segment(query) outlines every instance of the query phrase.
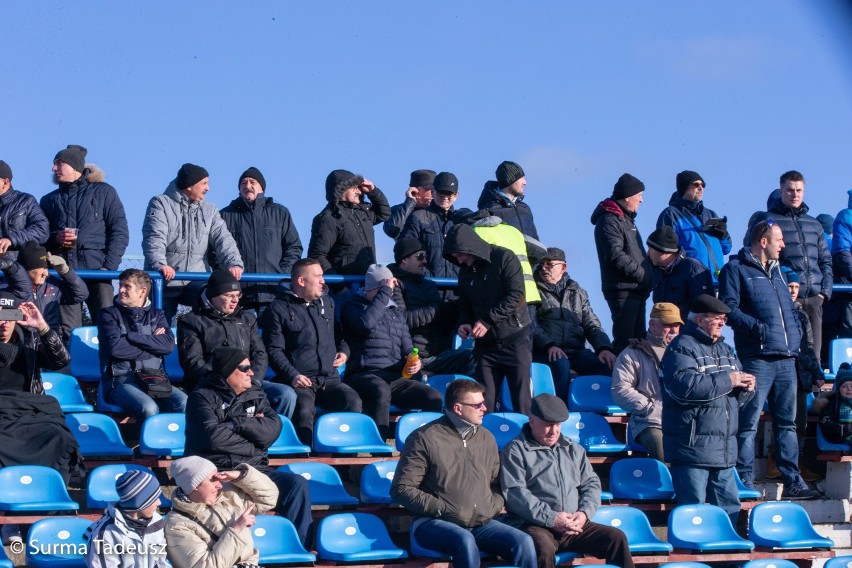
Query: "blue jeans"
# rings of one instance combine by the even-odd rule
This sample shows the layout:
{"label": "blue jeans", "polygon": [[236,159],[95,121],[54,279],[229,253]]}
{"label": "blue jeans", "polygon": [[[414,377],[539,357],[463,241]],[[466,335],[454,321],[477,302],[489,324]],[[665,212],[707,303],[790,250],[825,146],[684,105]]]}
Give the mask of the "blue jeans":
{"label": "blue jeans", "polygon": [[269,401],[271,406],[278,414],[286,416],[288,419],[292,417],[295,409],[297,398],[295,390],[290,386],[265,380],[263,380],[261,386]]}
{"label": "blue jeans", "polygon": [[103,387],[112,389],[105,392],[104,399],[109,403],[121,407],[127,414],[133,416],[139,424],[147,418],[161,412],[172,412],[181,413],[185,412],[187,396],[184,392],[173,386],[171,393],[168,397],[155,400],[143,392],[132,379],[128,379],[124,384],[116,384],[111,380],[104,382]]}
{"label": "blue jeans", "polygon": [[798,444],[796,432],[796,397],[798,382],[794,359],[789,358],[742,359],[744,371],[756,376],[756,394],[747,404],[740,408],[739,419],[737,468],[744,483],[751,485],[754,479],[753,466],[755,454],[755,439],[760,414],[767,400],[772,419],[775,442],[776,464],[782,475],[785,487],[800,481],[798,466]]}
{"label": "blue jeans", "polygon": [[721,508],[728,514],[734,528],[741,509],[733,467],[725,468],[714,468],[696,467],[684,465],[672,465],[670,469],[678,505],[710,503]]}
{"label": "blue jeans", "polygon": [[452,557],[453,566],[457,568],[478,568],[480,564],[480,550],[490,554],[498,555],[518,568],[535,568],[537,564],[535,548],[532,538],[526,533],[495,520],[490,521],[484,525],[471,529],[467,529],[454,523],[438,519],[428,519],[420,523],[415,530],[415,537],[420,545],[443,553]]}

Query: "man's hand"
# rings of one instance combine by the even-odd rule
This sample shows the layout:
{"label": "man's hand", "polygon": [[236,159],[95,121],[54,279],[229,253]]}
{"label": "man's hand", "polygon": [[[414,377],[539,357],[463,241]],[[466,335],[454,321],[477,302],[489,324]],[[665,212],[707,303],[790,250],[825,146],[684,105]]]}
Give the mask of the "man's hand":
{"label": "man's hand", "polygon": [[254,525],[256,521],[255,515],[252,513],[255,507],[255,503],[251,502],[248,506],[243,514],[238,518],[237,518],[232,527],[236,532],[239,532]]}
{"label": "man's hand", "polygon": [[612,352],[607,350],[603,350],[597,355],[598,359],[610,369],[612,369],[616,360],[616,355]]}
{"label": "man's hand", "polygon": [[411,376],[415,375],[421,370],[422,366],[422,360],[418,358],[415,362],[411,364],[406,368],[406,372]]}
{"label": "man's hand", "polygon": [[215,474],[215,479],[222,483],[230,482],[235,480],[239,478],[242,472],[235,470],[230,470],[228,471],[222,471]]}
{"label": "man's hand", "polygon": [[153,335],[157,336],[158,335],[163,335],[166,333],[166,329],[163,327],[159,327],[154,330]]}
{"label": "man's hand", "polygon": [[553,529],[561,533],[566,533],[570,530],[569,525],[570,527],[571,518],[568,513],[563,512],[559,512],[556,517],[554,524]]}
{"label": "man's hand", "polygon": [[235,279],[239,281],[240,280],[243,273],[243,269],[235,266],[228,269],[229,272],[233,275]]}
{"label": "man's hand", "polygon": [[740,371],[732,371],[728,374],[734,388],[740,387],[748,391],[754,391],[756,379],[754,375]]}
{"label": "man's hand", "polygon": [[576,513],[568,515],[569,519],[568,524],[568,529],[567,534],[572,535],[579,534],[583,532],[583,528],[588,520],[587,516],[582,512],[576,512]]}
{"label": "man's hand", "polygon": [[163,265],[158,270],[166,281],[171,281],[175,276],[175,271],[171,266]]}
{"label": "man's hand", "polygon": [[333,368],[337,368],[341,366],[346,363],[348,359],[347,355],[341,352],[337,352],[335,358],[333,362]]}
{"label": "man's hand", "polygon": [[0,255],[5,254],[7,251],[12,245],[12,243],[10,239],[3,237],[5,238],[0,238]]}
{"label": "man's hand", "polygon": [[360,184],[360,188],[363,193],[368,193],[376,189],[376,188],[375,184],[371,181],[367,179],[363,179],[365,180]]}
{"label": "man's hand", "polygon": [[480,338],[484,336],[488,333],[488,329],[484,323],[479,319],[474,325],[471,331],[471,335],[475,338]]}
{"label": "man's hand", "polygon": [[61,275],[66,274],[70,269],[65,259],[60,256],[52,254],[48,254],[48,263],[55,271]]}
{"label": "man's hand", "polygon": [[24,317],[23,319],[17,322],[21,326],[33,328],[39,331],[42,331],[49,328],[37,306],[31,302],[21,302],[19,307]]}
{"label": "man's hand", "polygon": [[405,193],[406,197],[412,199],[416,200],[418,196],[419,192],[418,188],[414,187],[409,187],[406,191]]}
{"label": "man's hand", "polygon": [[389,278],[388,279],[384,279],[381,283],[382,287],[388,287],[392,289],[390,290],[393,290],[397,284],[397,282],[396,278]]}
{"label": "man's hand", "polygon": [[555,361],[559,359],[567,359],[567,354],[560,348],[556,346],[551,346],[553,347],[548,348],[547,355],[548,353],[548,361],[551,362]]}
{"label": "man's hand", "polygon": [[463,339],[467,339],[471,336],[472,326],[469,324],[463,324],[459,326],[457,331],[458,335]]}
{"label": "man's hand", "polygon": [[72,248],[76,244],[77,238],[77,229],[73,228],[66,228],[62,230],[57,232],[57,242],[63,247],[68,248]]}
{"label": "man's hand", "polygon": [[312,382],[310,378],[304,375],[298,375],[294,380],[292,386],[295,388],[306,388],[311,386]]}

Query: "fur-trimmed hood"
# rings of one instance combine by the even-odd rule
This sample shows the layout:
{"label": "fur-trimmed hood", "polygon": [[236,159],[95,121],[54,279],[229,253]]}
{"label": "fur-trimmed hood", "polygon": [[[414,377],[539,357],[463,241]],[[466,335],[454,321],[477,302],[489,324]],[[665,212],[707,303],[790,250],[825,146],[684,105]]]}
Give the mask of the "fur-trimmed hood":
{"label": "fur-trimmed hood", "polygon": [[92,163],[86,163],[83,175],[88,182],[93,183],[102,183],[106,182],[105,172],[98,166]]}

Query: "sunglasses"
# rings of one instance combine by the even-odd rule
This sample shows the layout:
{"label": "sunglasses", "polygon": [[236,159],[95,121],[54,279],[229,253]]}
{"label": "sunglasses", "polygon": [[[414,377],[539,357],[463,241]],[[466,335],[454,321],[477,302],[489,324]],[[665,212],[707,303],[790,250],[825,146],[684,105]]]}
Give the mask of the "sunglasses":
{"label": "sunglasses", "polygon": [[415,255],[415,257],[416,259],[421,261],[426,259],[426,253],[424,252],[420,252]]}
{"label": "sunglasses", "polygon": [[456,194],[455,193],[450,191],[445,191],[439,190],[436,192],[439,196],[446,197],[451,197]]}
{"label": "sunglasses", "polygon": [[240,365],[236,367],[240,372],[245,373],[252,369],[250,364],[245,364],[247,365]]}

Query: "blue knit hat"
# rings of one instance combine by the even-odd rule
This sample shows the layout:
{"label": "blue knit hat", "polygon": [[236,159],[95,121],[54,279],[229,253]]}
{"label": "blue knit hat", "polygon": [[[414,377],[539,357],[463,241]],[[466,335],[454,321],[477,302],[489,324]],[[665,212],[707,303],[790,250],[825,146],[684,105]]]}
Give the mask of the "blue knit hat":
{"label": "blue knit hat", "polygon": [[132,512],[144,510],[160,500],[161,490],[157,479],[151,474],[141,470],[133,470],[123,473],[116,481],[116,490],[119,496],[119,501],[118,505],[121,509]]}
{"label": "blue knit hat", "polygon": [[787,284],[796,283],[800,283],[800,279],[799,274],[792,269],[786,266],[782,267],[782,271],[787,280]]}

